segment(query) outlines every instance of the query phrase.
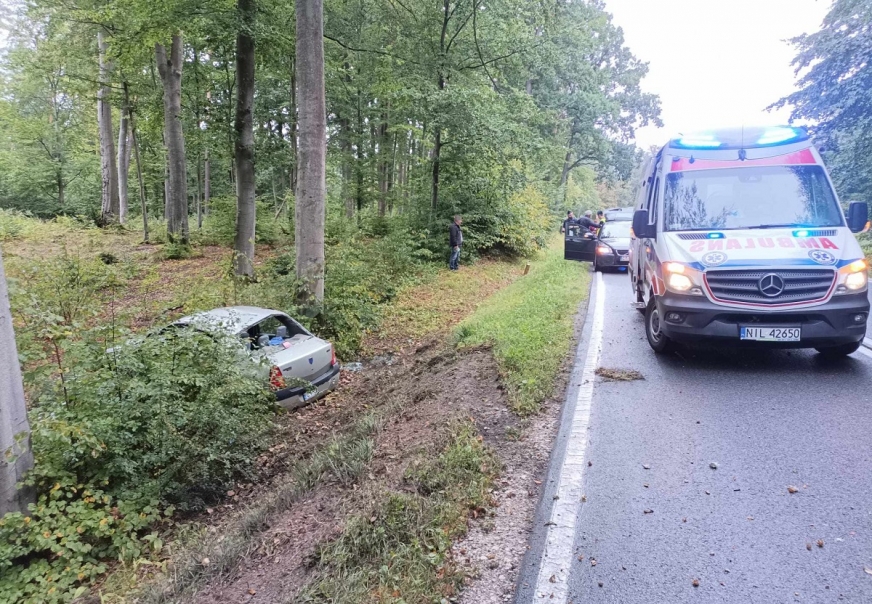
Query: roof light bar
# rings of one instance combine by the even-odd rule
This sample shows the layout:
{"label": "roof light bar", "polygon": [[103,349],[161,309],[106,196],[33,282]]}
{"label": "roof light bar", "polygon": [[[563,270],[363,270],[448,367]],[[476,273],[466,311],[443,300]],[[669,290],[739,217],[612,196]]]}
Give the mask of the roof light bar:
{"label": "roof light bar", "polygon": [[722,142],[714,137],[712,134],[693,134],[681,137],[677,142],[677,146],[688,149],[713,149],[721,146]]}
{"label": "roof light bar", "polygon": [[805,132],[799,129],[790,127],[774,127],[766,130],[757,141],[757,145],[771,145],[784,143],[796,139],[804,138]]}

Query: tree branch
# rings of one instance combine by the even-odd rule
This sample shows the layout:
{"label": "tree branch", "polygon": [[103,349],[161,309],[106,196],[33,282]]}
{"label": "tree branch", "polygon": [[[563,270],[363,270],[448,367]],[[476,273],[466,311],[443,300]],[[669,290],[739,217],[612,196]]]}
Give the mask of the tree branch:
{"label": "tree branch", "polygon": [[325,39],[329,40],[350,51],[355,52],[361,52],[375,54],[390,57],[410,64],[421,65],[421,63],[384,51],[372,49],[356,48],[349,45],[325,33],[323,36]]}

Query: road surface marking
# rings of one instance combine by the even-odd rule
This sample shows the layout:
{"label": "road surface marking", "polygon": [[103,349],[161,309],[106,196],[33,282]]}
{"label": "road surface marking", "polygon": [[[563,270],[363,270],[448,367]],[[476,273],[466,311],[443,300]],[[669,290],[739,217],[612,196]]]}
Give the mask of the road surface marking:
{"label": "road surface marking", "polygon": [[872,338],[865,338],[863,342],[863,345],[871,349],[872,349]]}
{"label": "road surface marking", "polygon": [[604,320],[605,286],[601,273],[597,272],[595,305],[589,345],[575,407],[572,415],[570,433],[558,479],[558,484],[546,532],[545,542],[533,601],[545,600],[550,604],[566,604],[568,595],[568,581],[573,558],[573,549],[576,532],[576,521],[582,502],[582,482],[585,465],[585,455],[588,439],[588,428],[596,371],[600,357]]}
{"label": "road surface marking", "polygon": [[872,358],[872,351],[861,346],[859,350],[858,351],[862,354],[870,358]]}

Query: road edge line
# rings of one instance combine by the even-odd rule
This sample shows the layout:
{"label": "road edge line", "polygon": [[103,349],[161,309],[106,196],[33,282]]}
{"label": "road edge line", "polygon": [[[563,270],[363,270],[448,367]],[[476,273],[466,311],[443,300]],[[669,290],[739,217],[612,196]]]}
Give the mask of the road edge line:
{"label": "road edge line", "polygon": [[604,324],[605,284],[601,273],[597,272],[593,319],[587,354],[571,422],[569,437],[558,477],[558,481],[547,529],[533,598],[547,598],[548,604],[566,604],[568,596],[568,582],[576,531],[576,524],[582,502],[582,487],[588,438],[587,434],[592,403],[596,369],[600,358]]}
{"label": "road edge line", "polygon": [[867,348],[872,349],[872,338],[866,338],[863,339],[862,345],[866,347]]}

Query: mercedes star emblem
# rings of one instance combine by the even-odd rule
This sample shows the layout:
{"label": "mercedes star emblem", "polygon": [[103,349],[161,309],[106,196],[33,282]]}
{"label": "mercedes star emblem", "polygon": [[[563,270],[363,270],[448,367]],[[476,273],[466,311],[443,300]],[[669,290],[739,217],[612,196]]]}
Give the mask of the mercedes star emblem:
{"label": "mercedes star emblem", "polygon": [[776,274],[770,273],[761,278],[758,283],[758,287],[761,293],[765,296],[772,298],[779,296],[784,291],[785,285],[783,278]]}

